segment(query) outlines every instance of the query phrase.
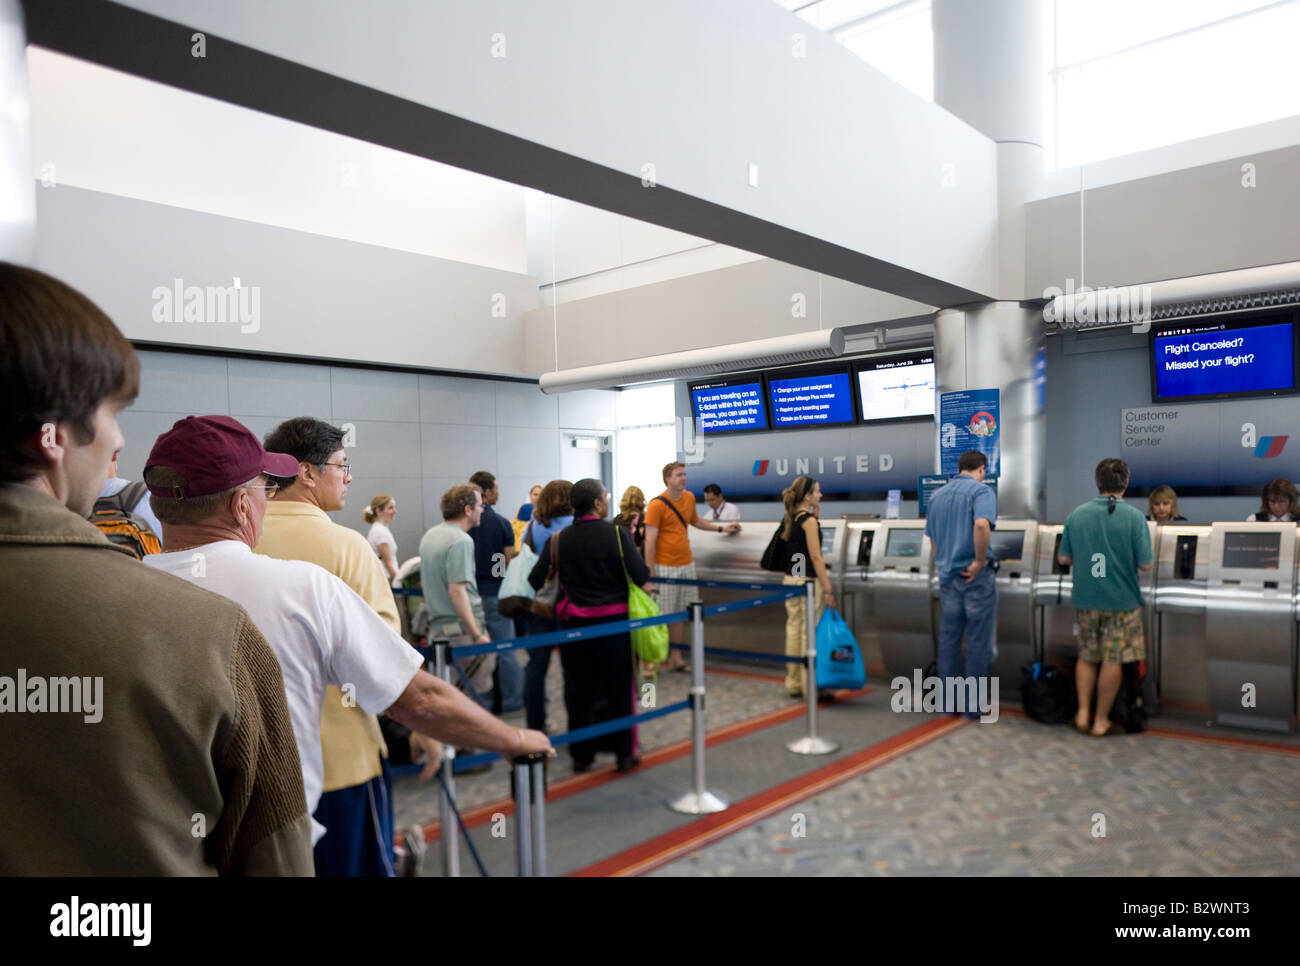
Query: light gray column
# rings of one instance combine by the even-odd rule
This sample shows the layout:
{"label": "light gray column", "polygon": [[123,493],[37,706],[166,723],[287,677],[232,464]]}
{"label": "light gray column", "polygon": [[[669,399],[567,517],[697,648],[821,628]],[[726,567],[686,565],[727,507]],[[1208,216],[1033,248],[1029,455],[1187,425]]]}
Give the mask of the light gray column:
{"label": "light gray column", "polygon": [[1040,196],[1046,167],[1042,131],[1042,101],[1044,82],[1042,65],[1041,0],[932,0],[932,21],[934,44],[934,102],[996,142],[998,153],[998,297],[1013,300],[1039,297],[1041,293],[1025,292],[1025,205]]}
{"label": "light gray column", "polygon": [[1042,312],[1010,301],[940,310],[935,319],[936,381],[938,392],[996,388],[1000,390],[1000,462],[998,486],[998,514],[1005,517],[1045,520],[1045,415],[1035,377],[1035,361],[1045,345]]}
{"label": "light gray column", "polygon": [[36,203],[31,157],[31,127],[24,19],[19,0],[0,0],[0,260],[29,265],[34,263]]}

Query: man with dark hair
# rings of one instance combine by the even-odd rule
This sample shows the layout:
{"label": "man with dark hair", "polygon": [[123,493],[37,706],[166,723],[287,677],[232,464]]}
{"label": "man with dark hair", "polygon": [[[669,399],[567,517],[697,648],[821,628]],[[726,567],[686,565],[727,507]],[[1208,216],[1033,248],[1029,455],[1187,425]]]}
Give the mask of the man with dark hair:
{"label": "man with dark hair", "polygon": [[[477,588],[480,595],[487,629],[493,641],[509,640],[515,636],[514,621],[500,614],[498,609],[499,591],[506,568],[515,553],[513,528],[508,520],[496,513],[493,508],[499,497],[496,478],[489,471],[477,471],[468,481],[482,491],[483,510],[479,523],[467,532],[475,546]],[[524,669],[517,650],[498,651],[494,682],[493,711],[505,713],[516,711],[523,707]]]}
{"label": "man with dark hair", "polygon": [[310,827],[279,663],[262,635],[239,605],[143,566],[84,519],[104,484],[114,455],[125,445],[116,416],[138,393],[139,364],[133,349],[105,314],[84,296],[44,273],[0,262],[0,605],[6,618],[0,660],[7,672],[48,683],[49,696],[40,708],[30,704],[24,687],[18,709],[46,714],[0,713],[0,811],[7,825],[0,839],[0,875],[311,875]]}
{"label": "man with dark hair", "polygon": [[[974,449],[961,454],[958,461],[959,474],[932,495],[927,512],[925,532],[932,542],[940,590],[941,610],[936,671],[942,682],[946,713],[958,710],[946,704],[959,690],[953,679],[966,678],[965,694],[971,694],[970,684],[987,678],[992,660],[996,622],[997,595],[993,571],[986,566],[991,532],[996,525],[996,496],[984,482],[988,464],[984,454]],[[980,714],[967,699],[965,716],[978,719]],[[963,633],[967,641],[964,662],[962,655]]]}
{"label": "man with dark hair", "polygon": [[[296,476],[267,477],[280,488],[266,508],[264,531],[254,550],[277,559],[308,561],[337,576],[363,599],[395,633],[400,634],[400,623],[392,591],[381,563],[362,533],[331,521],[327,513],[344,508],[352,468],[343,447],[344,431],[312,417],[299,417],[283,422],[264,438],[267,450],[291,455],[298,463]],[[391,849],[393,814],[386,745],[377,719],[332,684],[322,708],[321,733],[324,768],[323,791],[315,818],[330,831],[315,845],[316,872],[322,876],[389,876],[395,874]],[[424,736],[414,735],[411,740],[430,756],[435,750]]]}
{"label": "man with dark hair", "polygon": [[[442,523],[428,530],[420,542],[419,550],[422,587],[430,622],[430,636],[450,638],[453,646],[490,643],[482,602],[477,586],[474,542],[467,533],[480,522],[483,511],[482,492],[476,484],[461,484],[450,488],[441,498]],[[471,696],[487,707],[492,706],[490,693],[496,655],[489,654],[456,661]]]}
{"label": "man with dark hair", "polygon": [[[1072,598],[1075,609],[1079,651],[1076,666],[1077,713],[1074,726],[1081,732],[1104,737],[1114,729],[1108,718],[1123,679],[1123,665],[1145,659],[1145,639],[1141,619],[1143,604],[1137,571],[1151,569],[1153,559],[1149,530],[1142,512],[1121,501],[1129,481],[1129,469],[1121,459],[1107,458],[1098,463],[1094,474],[1099,496],[1073,510],[1067,518],[1059,549],[1059,563],[1070,566],[1076,558],[1083,564],[1074,569]],[[1097,691],[1096,715],[1089,719],[1094,686]]]}
{"label": "man with dark hair", "polygon": [[727,502],[720,487],[716,484],[708,484],[704,490],[704,497],[709,509],[703,516],[705,520],[716,523],[721,522],[731,523],[740,521],[740,514],[738,508],[733,504]]}

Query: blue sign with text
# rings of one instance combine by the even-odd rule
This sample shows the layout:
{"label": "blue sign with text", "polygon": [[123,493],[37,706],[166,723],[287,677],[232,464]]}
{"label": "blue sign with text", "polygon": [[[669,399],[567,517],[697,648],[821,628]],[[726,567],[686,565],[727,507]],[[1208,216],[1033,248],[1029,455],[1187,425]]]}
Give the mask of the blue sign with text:
{"label": "blue sign with text", "polygon": [[1000,391],[995,388],[944,393],[940,395],[939,416],[939,442],[942,474],[952,475],[959,472],[958,459],[962,453],[972,449],[982,452],[987,460],[986,474],[991,477],[999,476],[1000,465]]}

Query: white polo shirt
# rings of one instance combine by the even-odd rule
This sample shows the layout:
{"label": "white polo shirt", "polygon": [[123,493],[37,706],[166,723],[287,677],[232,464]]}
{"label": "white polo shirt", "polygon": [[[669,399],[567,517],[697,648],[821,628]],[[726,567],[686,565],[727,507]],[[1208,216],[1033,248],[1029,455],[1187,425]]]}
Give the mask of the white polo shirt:
{"label": "white polo shirt", "polygon": [[[281,560],[255,553],[243,542],[227,540],[185,550],[147,556],[144,563],[242,604],[274,651],[281,667],[290,716],[301,761],[308,812],[314,814],[323,790],[323,768],[320,733],[322,704],[327,684],[339,687],[367,712],[378,713],[390,707],[405,690],[423,663],[420,654],[387,626],[371,607],[339,578],[310,562]],[[326,830],[313,819],[313,845]]]}
{"label": "white polo shirt", "polygon": [[724,500],[722,504],[716,509],[710,507],[706,509],[703,515],[704,519],[711,522],[740,522],[740,515],[738,507]]}

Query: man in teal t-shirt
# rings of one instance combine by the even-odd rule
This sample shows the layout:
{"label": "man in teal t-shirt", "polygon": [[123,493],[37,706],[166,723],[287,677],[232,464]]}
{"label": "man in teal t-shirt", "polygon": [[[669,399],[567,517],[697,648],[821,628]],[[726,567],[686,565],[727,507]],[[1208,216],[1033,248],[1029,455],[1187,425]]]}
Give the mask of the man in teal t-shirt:
{"label": "man in teal t-shirt", "polygon": [[[1112,457],[1099,462],[1094,475],[1100,496],[1072,510],[1066,521],[1059,549],[1059,562],[1068,566],[1079,560],[1073,576],[1073,602],[1076,612],[1078,647],[1076,682],[1079,707],[1075,719],[1076,730],[1102,737],[1112,730],[1108,717],[1123,678],[1123,664],[1145,659],[1145,641],[1141,618],[1143,603],[1137,571],[1151,569],[1153,558],[1149,532],[1143,513],[1120,501],[1131,477],[1126,463]],[[1089,713],[1094,685],[1098,688],[1096,717],[1090,724]]]}

